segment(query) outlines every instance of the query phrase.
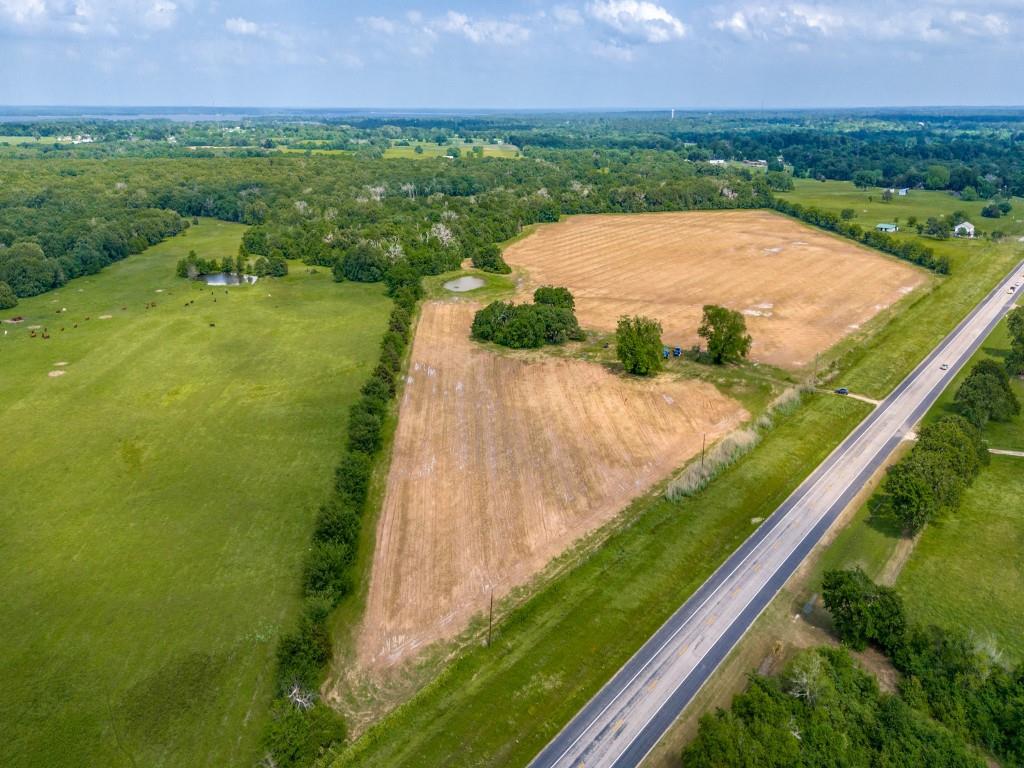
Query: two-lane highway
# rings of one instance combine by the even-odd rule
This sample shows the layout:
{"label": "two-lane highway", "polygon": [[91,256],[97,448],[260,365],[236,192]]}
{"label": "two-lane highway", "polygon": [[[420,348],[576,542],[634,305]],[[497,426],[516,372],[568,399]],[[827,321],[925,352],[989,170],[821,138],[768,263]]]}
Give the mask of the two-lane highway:
{"label": "two-lane highway", "polygon": [[1020,277],[1024,261],[972,311],[894,391],[866,418],[757,530],[638,651],[530,764],[535,768],[631,768],[638,765],[868,479],[877,470],[908,431],[917,422],[1012,305],[1016,296],[1008,290]]}

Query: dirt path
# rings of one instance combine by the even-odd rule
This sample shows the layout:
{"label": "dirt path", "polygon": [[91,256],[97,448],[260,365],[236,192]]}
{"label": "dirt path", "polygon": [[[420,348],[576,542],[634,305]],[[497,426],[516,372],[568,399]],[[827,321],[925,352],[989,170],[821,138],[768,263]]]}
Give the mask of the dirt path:
{"label": "dirt path", "polygon": [[401,405],[386,496],[382,510],[364,623],[358,641],[358,656],[363,665],[390,666],[432,642],[463,631],[472,615],[485,611],[492,588],[496,599],[525,582],[578,538],[611,518],[631,501],[699,451],[703,431],[711,441],[735,428],[747,415],[741,406],[707,383],[661,377],[651,381],[616,376],[601,366],[569,358],[499,354],[473,344],[468,337],[474,306],[466,303],[425,303],[413,347],[409,375]]}

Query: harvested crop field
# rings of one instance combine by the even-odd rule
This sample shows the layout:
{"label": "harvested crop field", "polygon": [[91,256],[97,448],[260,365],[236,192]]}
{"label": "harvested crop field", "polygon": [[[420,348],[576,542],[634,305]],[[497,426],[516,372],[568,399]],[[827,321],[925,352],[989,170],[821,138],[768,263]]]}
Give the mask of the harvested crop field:
{"label": "harvested crop field", "polygon": [[663,377],[650,381],[619,377],[599,365],[569,358],[499,354],[471,343],[468,333],[476,305],[462,302],[427,302],[422,309],[400,411],[359,650],[363,664],[389,666],[431,642],[458,634],[473,615],[486,610],[492,588],[497,599],[527,580],[582,535],[599,526],[700,450],[703,431],[709,442],[736,427],[748,415],[742,407],[709,384]]}
{"label": "harvested crop field", "polygon": [[695,345],[703,304],[716,303],[744,312],[753,341],[752,358],[790,369],[805,366],[822,352],[925,281],[924,271],[769,211],[720,211],[619,215],[576,216],[539,228],[535,233],[505,249],[506,262],[528,272],[528,289],[544,284],[568,287],[576,298],[577,315],[583,327],[611,331],[622,314],[643,314],[661,320],[666,343],[683,346]]}

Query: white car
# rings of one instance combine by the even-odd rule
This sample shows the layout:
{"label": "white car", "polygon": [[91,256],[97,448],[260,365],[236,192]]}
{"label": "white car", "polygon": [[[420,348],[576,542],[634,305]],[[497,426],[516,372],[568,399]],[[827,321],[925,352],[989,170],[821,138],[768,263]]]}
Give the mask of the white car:
{"label": "white car", "polygon": [[940,370],[945,371],[949,369],[949,364],[947,363],[942,363],[940,366]]}

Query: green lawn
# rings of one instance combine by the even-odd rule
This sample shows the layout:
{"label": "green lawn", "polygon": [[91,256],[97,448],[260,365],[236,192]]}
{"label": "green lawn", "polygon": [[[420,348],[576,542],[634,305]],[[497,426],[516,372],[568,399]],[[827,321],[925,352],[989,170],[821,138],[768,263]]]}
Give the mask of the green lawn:
{"label": "green lawn", "polygon": [[[855,391],[882,398],[959,322],[1024,255],[1024,246],[1016,239],[1024,234],[1024,199],[1015,198],[1012,214],[997,220],[981,219],[979,212],[984,202],[963,202],[945,193],[913,190],[907,198],[896,198],[890,203],[880,202],[879,190],[859,191],[850,182],[822,182],[797,179],[795,191],[784,195],[786,199],[838,212],[844,208],[855,208],[861,225],[873,227],[876,223],[898,219],[903,223],[912,214],[922,219],[962,209],[977,226],[990,230],[996,226],[1008,234],[1003,241],[953,239],[942,241],[925,238],[927,244],[950,258],[952,275],[940,280],[932,291],[921,295],[883,327],[868,344],[847,345],[840,362],[845,372],[842,383]],[[896,237],[919,237],[914,233],[903,231]]]}
{"label": "green lawn", "polygon": [[[3,316],[24,315],[27,321],[0,334],[0,578],[0,680],[0,764],[15,766],[253,766],[269,697],[276,637],[291,624],[298,606],[299,570],[317,504],[326,496],[341,446],[346,410],[375,361],[390,305],[381,286],[334,283],[326,269],[313,274],[296,262],[289,277],[242,287],[212,289],[174,278],[174,263],[191,248],[208,258],[235,254],[244,227],[206,220],[184,234],[50,294],[26,300]],[[45,325],[51,338],[30,338],[28,325]]]}
{"label": "green lawn", "polygon": [[905,601],[909,615],[913,620],[972,631],[981,641],[992,637],[1011,663],[1024,661],[1024,636],[1021,632],[1021,620],[1024,615],[1024,478],[1024,458],[993,456],[991,465],[985,469],[965,495],[961,510],[926,528],[896,584]]}

